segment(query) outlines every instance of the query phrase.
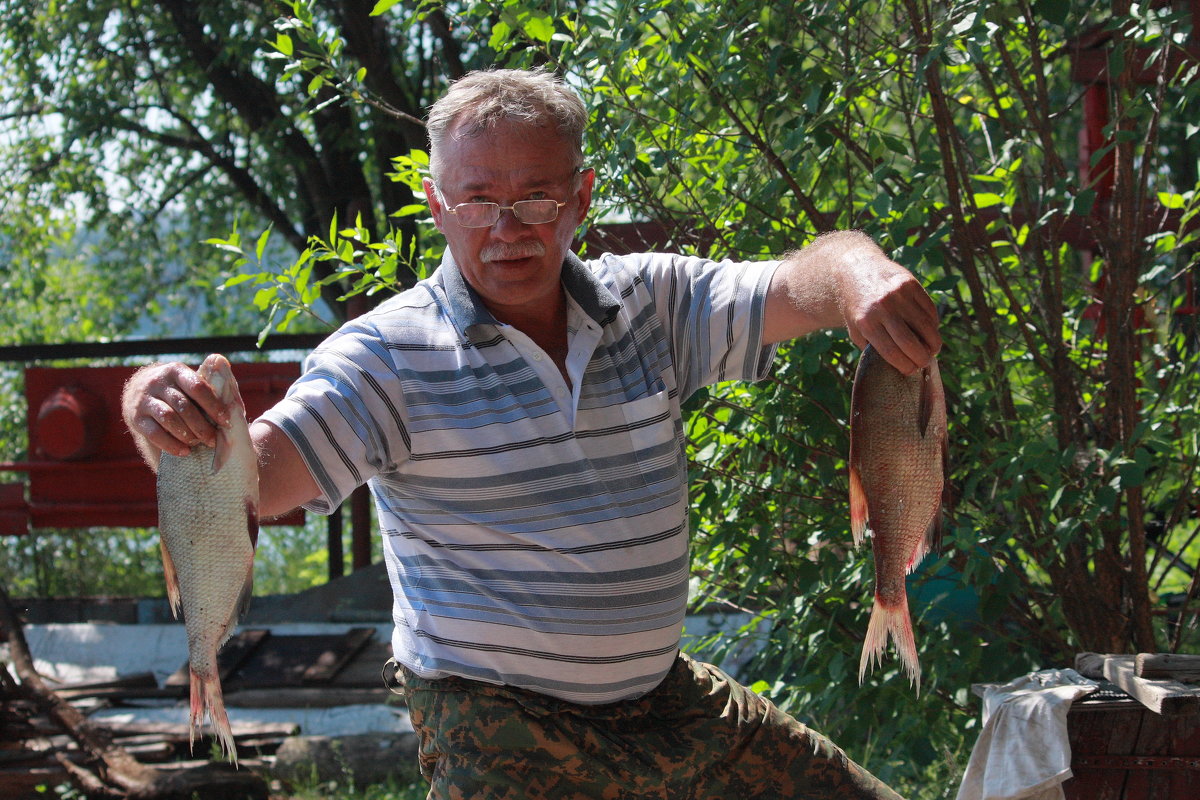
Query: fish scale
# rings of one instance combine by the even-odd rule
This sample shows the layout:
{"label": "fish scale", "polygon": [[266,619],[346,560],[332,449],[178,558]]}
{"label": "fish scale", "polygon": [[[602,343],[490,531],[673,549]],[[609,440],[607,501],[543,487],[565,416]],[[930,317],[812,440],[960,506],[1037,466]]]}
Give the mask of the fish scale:
{"label": "fish scale", "polygon": [[852,395],[850,461],[850,495],[851,521],[855,544],[861,544],[870,528],[875,570],[875,599],[860,662],[860,683],[869,666],[880,661],[890,635],[912,684],[919,687],[921,673],[908,605],[905,578],[936,545],[940,535],[940,514],[947,460],[946,409],[937,359],[909,377],[898,371],[869,346],[863,352],[856,373]]}
{"label": "fish scale", "polygon": [[257,536],[258,477],[257,458],[250,439],[244,408],[228,360],[215,354],[207,358],[198,371],[229,410],[230,422],[218,430],[216,448],[196,445],[186,457],[162,454],[157,479],[160,535],[168,597],[175,616],[183,616],[188,642],[190,682],[189,745],[193,743],[206,711],[219,741],[228,757],[236,764],[235,743],[225,707],[217,664],[218,649],[229,639],[251,596],[253,560]]}

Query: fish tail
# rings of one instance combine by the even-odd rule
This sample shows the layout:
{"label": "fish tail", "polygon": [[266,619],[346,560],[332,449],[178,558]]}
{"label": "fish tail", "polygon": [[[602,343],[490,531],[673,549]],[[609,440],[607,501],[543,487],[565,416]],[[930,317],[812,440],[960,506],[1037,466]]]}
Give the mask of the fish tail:
{"label": "fish tail", "polygon": [[215,674],[206,678],[191,669],[190,697],[189,751],[193,746],[195,731],[202,725],[204,712],[206,710],[216,736],[225,754],[233,764],[237,766],[237,754],[235,742],[225,706],[219,677]]}
{"label": "fish tail", "polygon": [[880,597],[876,595],[860,660],[859,681],[863,682],[867,669],[881,663],[889,634],[892,639],[912,685],[919,691],[921,671],[906,597],[902,596],[900,602],[890,607],[881,602]]}

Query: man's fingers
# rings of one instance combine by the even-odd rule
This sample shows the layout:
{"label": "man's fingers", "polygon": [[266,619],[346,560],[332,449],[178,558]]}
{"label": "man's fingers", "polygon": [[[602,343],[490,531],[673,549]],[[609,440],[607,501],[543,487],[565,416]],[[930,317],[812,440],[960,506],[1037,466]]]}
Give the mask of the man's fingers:
{"label": "man's fingers", "polygon": [[916,280],[909,278],[880,297],[865,310],[856,326],[849,326],[852,337],[859,346],[865,346],[861,339],[872,344],[881,357],[905,374],[911,374],[927,365],[940,350],[942,345],[936,308],[928,295]]}
{"label": "man's fingers", "polygon": [[176,425],[171,429],[181,440],[190,445],[201,443],[211,446],[215,445],[215,431],[213,423],[201,408],[179,389],[173,386],[168,386],[163,389],[159,400],[175,414],[166,417]]}
{"label": "man's fingers", "polygon": [[[179,365],[180,369],[175,374],[175,384],[186,396],[193,408],[197,408],[213,423],[224,428],[229,422],[229,411],[217,396],[210,385],[199,376],[195,371]],[[211,424],[204,426],[211,428]]]}
{"label": "man's fingers", "polygon": [[164,452],[180,457],[184,457],[190,453],[190,446],[182,440],[178,434],[171,431],[167,412],[160,402],[147,402],[147,407],[144,413],[140,413],[133,419],[132,426],[136,433],[140,434],[153,447]]}
{"label": "man's fingers", "polygon": [[175,363],[148,368],[133,379],[127,389],[127,423],[150,444],[163,451],[179,456],[186,456],[192,447],[199,444],[214,446],[216,439],[217,425],[228,425],[229,414],[209,384],[186,365]]}

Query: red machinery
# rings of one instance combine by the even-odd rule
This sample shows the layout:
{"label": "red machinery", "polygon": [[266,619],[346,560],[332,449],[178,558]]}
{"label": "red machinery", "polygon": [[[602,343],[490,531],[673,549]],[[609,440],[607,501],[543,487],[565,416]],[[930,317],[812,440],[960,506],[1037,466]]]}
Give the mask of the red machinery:
{"label": "red machinery", "polygon": [[[23,535],[33,528],[138,527],[157,526],[155,476],[142,461],[120,417],[120,394],[134,367],[30,368],[25,370],[29,461],[0,464],[0,471],[27,473],[28,482],[0,484],[0,535]],[[298,362],[279,363],[243,363],[232,365],[250,420],[278,401],[301,372]],[[304,512],[298,511],[266,524],[302,524]]]}

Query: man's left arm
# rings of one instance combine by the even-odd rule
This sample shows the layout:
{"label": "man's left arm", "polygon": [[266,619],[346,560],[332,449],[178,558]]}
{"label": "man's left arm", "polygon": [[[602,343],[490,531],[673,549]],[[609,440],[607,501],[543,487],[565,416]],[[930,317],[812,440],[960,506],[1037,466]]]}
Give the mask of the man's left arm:
{"label": "man's left arm", "polygon": [[908,375],[929,363],[942,347],[936,308],[920,283],[910,272],[890,259],[868,236],[854,230],[823,234],[806,247],[785,257],[772,278],[765,311],[764,344],[789,340],[824,328],[845,327],[858,347],[871,343],[883,358]]}

